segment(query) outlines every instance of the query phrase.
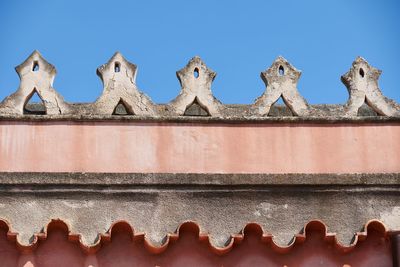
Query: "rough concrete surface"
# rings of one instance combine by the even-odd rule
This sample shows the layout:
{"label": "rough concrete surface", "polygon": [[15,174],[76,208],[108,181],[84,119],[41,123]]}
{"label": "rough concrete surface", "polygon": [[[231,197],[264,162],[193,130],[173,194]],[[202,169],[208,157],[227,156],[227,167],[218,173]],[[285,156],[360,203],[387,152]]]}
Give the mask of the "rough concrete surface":
{"label": "rough concrete surface", "polygon": [[180,94],[169,104],[177,115],[183,115],[186,109],[195,101],[207,111],[212,116],[219,116],[221,104],[213,95],[211,91],[211,85],[216,75],[216,73],[207,67],[203,61],[198,57],[193,57],[185,67],[177,72],[177,76],[182,87]]}
{"label": "rough concrete surface", "polygon": [[24,113],[24,107],[34,93],[36,92],[43,102],[45,106],[47,114],[51,115],[68,113],[69,106],[64,101],[61,95],[58,94],[52,86],[56,73],[55,67],[47,62],[38,51],[34,51],[22,64],[16,67],[16,70],[21,80],[20,85],[17,91],[5,99],[0,106],[0,113],[7,113],[20,115]]}
{"label": "rough concrete surface", "polygon": [[[45,105],[38,114],[46,113],[43,117],[58,115],[67,119],[76,119],[76,117],[92,117],[101,116],[105,119],[112,119],[113,114],[123,121],[126,117],[164,119],[179,117],[204,117],[232,120],[251,120],[272,117],[332,118],[341,119],[357,118],[359,116],[377,116],[400,117],[400,105],[384,96],[378,86],[380,71],[372,67],[363,58],[357,58],[349,72],[342,76],[342,80],[347,87],[350,95],[349,100],[345,105],[309,105],[305,99],[301,96],[296,86],[301,73],[282,57],[278,57],[268,70],[261,73],[261,77],[264,81],[267,87],[265,91],[253,104],[239,105],[223,104],[212,95],[211,85],[216,75],[199,57],[195,57],[182,69],[177,72],[177,76],[181,84],[181,93],[168,104],[154,104],[149,97],[138,89],[135,81],[137,66],[127,61],[118,51],[106,64],[98,68],[97,72],[104,84],[103,93],[94,103],[66,103],[58,93],[51,87],[55,74],[55,68],[44,60],[36,50],[26,61],[16,68],[21,80],[20,88],[13,94],[0,103],[0,117],[6,117],[17,118],[22,115],[26,103],[35,91],[39,94]],[[281,96],[287,108],[282,109],[273,105]],[[115,112],[116,108],[121,103],[127,111],[122,114]],[[198,105],[200,109],[195,112],[186,112],[193,104]],[[369,108],[369,112],[365,112],[365,105]],[[28,110],[27,114],[36,114]],[[35,64],[40,68],[35,71]]]}
{"label": "rough concrete surface", "polygon": [[130,115],[147,116],[156,114],[154,105],[148,96],[138,90],[136,83],[136,76],[137,66],[129,62],[118,52],[113,55],[113,56],[108,62],[97,69],[97,73],[101,79],[104,85],[103,93],[96,101],[93,105],[93,113],[98,114],[112,115],[118,104],[120,101],[124,105]]}
{"label": "rough concrete surface", "polygon": [[281,245],[289,244],[293,236],[301,231],[302,227],[311,220],[318,219],[327,224],[329,232],[337,233],[339,242],[349,246],[355,232],[360,231],[363,225],[372,219],[379,219],[391,230],[400,230],[400,178],[398,174],[347,175],[262,175],[164,174],[97,174],[3,173],[0,175],[1,217],[11,223],[12,230],[20,234],[18,238],[22,244],[28,244],[33,234],[40,231],[52,219],[59,218],[68,223],[72,232],[82,234],[83,242],[88,245],[95,243],[98,233],[105,233],[112,223],[118,220],[126,220],[133,226],[136,232],[144,232],[149,240],[156,245],[160,245],[167,233],[173,233],[180,224],[188,220],[198,222],[202,233],[210,233],[212,244],[222,247],[249,222],[256,222],[261,224],[266,232],[274,234],[274,241]]}
{"label": "rough concrete surface", "polygon": [[381,115],[392,116],[400,116],[399,105],[392,100],[385,97],[379,88],[378,81],[381,71],[369,65],[367,61],[361,57],[357,57],[353,63],[351,69],[341,77],[349,92],[350,97],[345,107],[345,116],[356,116],[359,109],[365,102],[377,113]]}
{"label": "rough concrete surface", "polygon": [[307,102],[299,93],[297,87],[298,79],[300,78],[301,72],[291,65],[287,60],[282,57],[278,57],[274,62],[269,69],[261,73],[261,76],[267,88],[263,95],[256,100],[255,105],[258,109],[259,115],[264,116],[269,114],[271,106],[281,97],[293,114],[297,116],[307,116],[309,112],[309,108]]}

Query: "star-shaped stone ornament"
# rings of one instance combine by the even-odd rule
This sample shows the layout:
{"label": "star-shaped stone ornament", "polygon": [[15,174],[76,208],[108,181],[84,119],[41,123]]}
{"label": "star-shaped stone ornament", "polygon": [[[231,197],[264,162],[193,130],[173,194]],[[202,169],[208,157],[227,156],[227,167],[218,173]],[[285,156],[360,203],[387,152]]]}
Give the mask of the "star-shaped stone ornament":
{"label": "star-shaped stone ornament", "polygon": [[306,116],[309,112],[309,107],[305,99],[300,94],[297,88],[297,84],[301,74],[301,72],[291,65],[287,60],[282,57],[278,57],[268,69],[261,73],[261,77],[266,86],[266,89],[262,96],[259,97],[254,104],[259,115],[266,116],[268,115],[272,105],[282,97],[284,102],[295,116]]}
{"label": "star-shaped stone ornament", "polygon": [[61,95],[58,94],[53,87],[53,82],[56,74],[56,70],[54,66],[46,61],[36,49],[24,62],[15,68],[20,78],[20,85],[16,92],[6,98],[2,103],[3,109],[6,113],[17,114],[24,114],[24,110],[25,106],[33,95],[36,93],[42,101],[45,107],[45,113],[48,115],[55,115],[68,113],[69,106],[64,100]]}
{"label": "star-shaped stone ornament", "polygon": [[341,77],[342,82],[345,84],[349,93],[349,99],[345,106],[345,116],[357,116],[359,108],[365,103],[373,109],[377,113],[381,115],[392,116],[400,116],[400,112],[399,105],[392,100],[384,96],[379,88],[378,81],[382,71],[372,66],[362,57],[357,57],[352,64],[352,66],[348,72]]}
{"label": "star-shaped stone ornament", "polygon": [[136,79],[137,67],[135,64],[131,63],[124,58],[121,53],[116,52],[107,63],[101,66],[97,70],[97,75],[101,78],[104,87],[102,94],[96,101],[94,105],[95,109],[95,113],[99,114],[110,115],[115,114],[118,105],[123,105],[126,111],[127,115],[139,115],[143,116],[156,114],[156,109],[154,104],[149,97],[139,90],[136,84]]}
{"label": "star-shaped stone ornament", "polygon": [[198,104],[205,112],[211,116],[216,116],[220,115],[220,108],[221,104],[213,95],[211,89],[211,85],[216,76],[215,72],[206,66],[206,64],[197,56],[190,60],[186,66],[177,72],[177,76],[181,86],[181,93],[169,104],[177,115],[184,115],[186,110],[191,107],[192,104]]}

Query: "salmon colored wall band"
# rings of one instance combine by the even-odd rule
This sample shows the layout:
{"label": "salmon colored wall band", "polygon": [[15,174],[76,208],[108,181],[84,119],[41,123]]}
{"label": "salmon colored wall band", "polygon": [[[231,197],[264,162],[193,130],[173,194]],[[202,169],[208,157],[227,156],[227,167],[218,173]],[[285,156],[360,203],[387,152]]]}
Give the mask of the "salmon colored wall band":
{"label": "salmon colored wall band", "polygon": [[0,171],[19,172],[87,172],[164,173],[396,173],[400,172],[400,123],[336,124],[289,123],[269,124],[222,124],[180,123],[156,123],[134,122],[130,123],[112,122],[7,122],[0,122]]}

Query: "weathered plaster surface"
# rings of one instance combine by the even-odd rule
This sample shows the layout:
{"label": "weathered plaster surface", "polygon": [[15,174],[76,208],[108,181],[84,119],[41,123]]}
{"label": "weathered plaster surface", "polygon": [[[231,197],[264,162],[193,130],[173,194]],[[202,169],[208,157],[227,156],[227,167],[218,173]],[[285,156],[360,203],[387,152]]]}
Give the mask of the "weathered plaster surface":
{"label": "weathered plaster surface", "polygon": [[358,109],[365,103],[372,107],[378,114],[389,116],[400,116],[399,105],[392,100],[385,97],[382,93],[378,85],[378,80],[382,71],[370,66],[366,60],[358,56],[353,63],[351,69],[345,74],[341,78],[348,90],[350,97],[345,107],[345,112],[346,116],[353,116],[357,115]]}
{"label": "weathered plaster surface", "polygon": [[[384,96],[378,86],[379,71],[360,58],[355,60],[351,69],[341,78],[349,90],[350,100],[344,105],[311,105],[301,96],[297,87],[300,72],[280,56],[261,76],[267,87],[263,95],[254,103],[247,105],[230,105],[219,102],[211,93],[211,86],[216,74],[197,57],[193,58],[177,75],[182,87],[176,99],[166,104],[155,104],[135,85],[136,66],[117,53],[97,71],[104,84],[103,93],[94,103],[66,103],[52,86],[56,69],[44,60],[38,52],[34,52],[25,62],[16,68],[21,80],[20,88],[0,104],[0,218],[8,221],[22,244],[29,244],[34,233],[40,232],[50,220],[59,218],[68,223],[72,232],[82,234],[82,242],[88,245],[95,244],[98,233],[105,233],[114,221],[123,220],[129,222],[137,232],[144,232],[148,240],[156,245],[161,245],[165,236],[187,220],[198,222],[201,233],[209,233],[213,244],[222,247],[249,222],[256,222],[263,226],[264,231],[274,234],[277,244],[284,245],[309,221],[317,219],[326,222],[329,232],[336,232],[340,243],[349,244],[355,232],[372,218],[380,220],[392,231],[400,230],[400,106]],[[35,114],[36,105],[25,105],[34,92],[38,93],[44,103],[46,115],[26,115],[23,110]],[[120,102],[130,116],[122,116],[115,111]],[[279,97],[283,97],[286,107],[274,106]],[[199,106],[195,112],[185,112],[194,103]]]}
{"label": "weathered plaster surface", "polygon": [[258,109],[259,115],[266,116],[269,114],[271,107],[281,96],[285,103],[293,113],[295,116],[307,116],[309,113],[309,107],[307,102],[300,94],[297,88],[298,79],[300,78],[301,72],[294,67],[282,57],[278,57],[274,62],[271,67],[264,72],[261,73],[261,77],[266,85],[266,91],[256,100],[255,105]]}
{"label": "weathered plaster surface", "polygon": [[82,234],[82,241],[88,245],[95,243],[98,233],[105,233],[112,223],[118,220],[127,220],[134,228],[136,232],[146,232],[146,238],[155,245],[160,245],[167,233],[173,233],[181,223],[188,220],[198,222],[202,233],[209,233],[214,245],[222,247],[249,222],[256,222],[261,224],[266,232],[273,234],[277,243],[281,245],[289,244],[293,236],[301,231],[302,226],[311,220],[318,219],[326,223],[329,231],[337,233],[339,241],[344,245],[350,244],[355,232],[360,231],[362,226],[371,219],[379,219],[391,230],[400,229],[399,201],[399,174],[349,175],[272,175],[158,174],[55,174],[48,173],[7,174],[0,175],[0,194],[1,198],[0,213],[2,218],[10,222],[13,231],[20,233],[19,240],[26,245],[34,233],[39,231],[52,219],[59,218],[68,223],[72,232]]}
{"label": "weathered plaster surface", "polygon": [[43,102],[45,106],[47,114],[52,115],[68,113],[68,105],[60,94],[58,94],[52,86],[56,73],[55,67],[47,62],[38,51],[34,51],[22,64],[16,67],[16,70],[21,80],[18,90],[3,101],[0,106],[1,113],[19,115],[23,114],[24,107],[34,93],[36,92]]}
{"label": "weathered plaster surface", "polygon": [[288,123],[238,124],[216,123],[212,124],[192,123],[108,122],[11,122],[1,121],[0,126],[0,171],[73,172],[108,172],[181,173],[387,173],[400,171],[400,123],[329,124]]}
{"label": "weathered plaster surface", "polygon": [[147,116],[156,114],[155,106],[148,96],[138,90],[136,83],[136,78],[137,66],[127,61],[121,54],[117,52],[113,56],[108,63],[103,65],[97,69],[97,73],[101,79],[104,85],[103,93],[96,101],[93,105],[92,113],[99,114],[111,115],[120,101],[122,102],[127,109],[128,113],[132,115]]}
{"label": "weathered plaster surface", "polygon": [[[44,113],[51,116],[58,115],[67,119],[72,117],[89,116],[109,116],[114,113],[118,104],[122,104],[129,115],[133,115],[139,118],[147,117],[156,118],[167,118],[179,116],[196,115],[186,111],[194,103],[198,104],[203,110],[199,115],[223,119],[239,118],[244,119],[258,119],[270,116],[314,118],[314,117],[357,118],[364,104],[374,111],[371,116],[381,115],[391,117],[400,117],[400,106],[392,100],[385,97],[378,86],[378,79],[381,71],[369,65],[367,61],[359,57],[354,61],[350,71],[341,77],[349,92],[349,101],[344,105],[309,105],[301,95],[297,87],[301,72],[294,67],[282,57],[278,57],[268,69],[260,74],[266,85],[265,91],[253,104],[243,105],[236,105],[224,104],[214,97],[211,90],[212,83],[216,76],[215,72],[206,66],[204,62],[198,57],[192,58],[186,66],[177,72],[177,76],[181,85],[181,90],[178,96],[167,104],[154,104],[149,97],[139,90],[136,84],[136,76],[137,66],[129,62],[118,52],[105,64],[97,69],[97,73],[100,77],[104,85],[102,95],[93,103],[87,103],[73,104],[65,102],[52,86],[56,72],[55,67],[47,62],[36,50],[21,65],[16,68],[21,80],[20,86],[17,91],[0,103],[0,116],[15,118],[22,114],[27,103],[33,93],[37,92],[44,103]],[[274,104],[281,96],[290,112],[275,112]]]}
{"label": "weathered plaster surface", "polygon": [[219,116],[222,105],[213,95],[211,91],[211,85],[216,75],[216,73],[207,67],[203,61],[198,57],[193,57],[185,67],[177,72],[177,76],[182,87],[181,92],[169,105],[174,112],[179,115],[183,115],[188,106],[195,101],[207,110],[208,113],[212,116]]}

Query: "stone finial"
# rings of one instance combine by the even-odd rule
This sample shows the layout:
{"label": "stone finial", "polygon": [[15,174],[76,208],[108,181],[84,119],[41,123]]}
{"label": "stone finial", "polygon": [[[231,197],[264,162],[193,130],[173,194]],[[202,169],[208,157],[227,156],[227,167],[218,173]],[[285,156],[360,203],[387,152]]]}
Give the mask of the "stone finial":
{"label": "stone finial", "polygon": [[155,106],[149,97],[140,91],[139,90],[136,84],[136,78],[137,66],[131,63],[124,58],[121,53],[116,52],[107,63],[101,66],[97,70],[97,74],[102,80],[104,87],[102,95],[98,98],[94,104],[96,114],[113,115],[117,107],[120,103],[123,105],[129,115],[155,115],[156,111]]}
{"label": "stone finial", "polygon": [[221,104],[213,95],[211,89],[211,85],[216,75],[216,73],[207,67],[203,61],[198,57],[196,56],[189,61],[187,65],[176,73],[181,85],[181,93],[169,104],[178,115],[184,115],[186,110],[193,104],[198,104],[208,115],[215,116],[220,115],[220,110]]}
{"label": "stone finial", "polygon": [[357,116],[359,108],[366,102],[374,111],[381,115],[392,116],[400,116],[400,110],[398,105],[392,100],[385,97],[382,93],[378,85],[378,80],[381,73],[381,70],[372,67],[366,60],[361,57],[357,57],[353,63],[349,71],[340,78],[345,85],[349,93],[349,99],[345,106],[345,116]]}
{"label": "stone finial", "polygon": [[291,65],[287,60],[282,57],[278,57],[268,69],[260,74],[267,88],[265,92],[256,100],[255,105],[258,109],[258,113],[264,116],[268,114],[272,105],[281,97],[285,103],[296,116],[307,116],[309,109],[307,102],[299,93],[297,87],[298,79],[300,78],[301,72]]}
{"label": "stone finial", "polygon": [[24,114],[24,108],[34,93],[37,93],[43,102],[46,110],[46,114],[51,115],[68,113],[68,105],[64,100],[62,96],[58,94],[52,86],[56,73],[55,67],[46,61],[36,49],[24,62],[15,68],[20,78],[20,85],[17,91],[5,99],[2,104],[3,108],[3,112],[11,114]]}

